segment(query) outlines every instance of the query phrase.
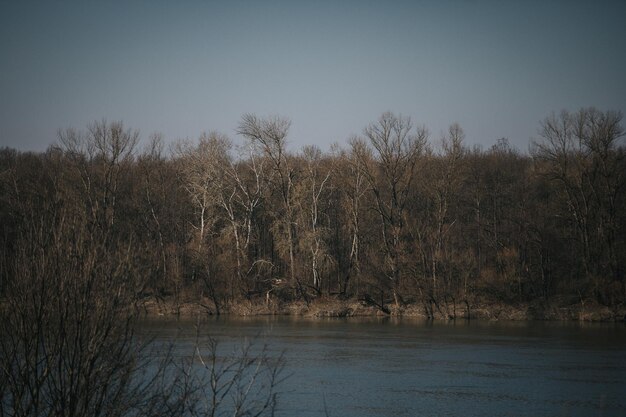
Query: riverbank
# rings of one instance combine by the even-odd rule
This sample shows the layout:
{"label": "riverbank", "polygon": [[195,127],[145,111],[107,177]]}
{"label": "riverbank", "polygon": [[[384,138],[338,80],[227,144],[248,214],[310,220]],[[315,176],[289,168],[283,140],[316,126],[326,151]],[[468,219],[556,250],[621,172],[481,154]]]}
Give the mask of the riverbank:
{"label": "riverbank", "polygon": [[168,316],[180,316],[184,317],[223,314],[242,316],[283,315],[307,317],[349,317],[386,316],[409,317],[438,320],[470,319],[491,320],[511,320],[515,321],[534,320],[569,321],[604,322],[626,322],[626,305],[612,307],[604,306],[592,301],[586,301],[570,304],[557,300],[545,300],[541,299],[528,303],[508,304],[496,301],[476,298],[469,300],[442,302],[413,302],[398,307],[392,304],[381,306],[370,300],[342,300],[335,298],[321,298],[310,301],[277,302],[273,300],[269,302],[244,300],[216,307],[214,303],[207,299],[182,301],[166,298],[159,299],[152,297],[144,300],[136,305],[138,311],[147,317]]}

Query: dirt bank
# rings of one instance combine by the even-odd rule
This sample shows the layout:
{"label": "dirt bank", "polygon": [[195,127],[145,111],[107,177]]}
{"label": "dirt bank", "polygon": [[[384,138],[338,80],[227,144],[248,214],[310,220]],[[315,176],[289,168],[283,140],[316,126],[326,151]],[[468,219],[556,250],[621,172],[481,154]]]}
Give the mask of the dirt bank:
{"label": "dirt bank", "polygon": [[307,303],[303,301],[285,302],[258,300],[245,300],[219,306],[219,310],[209,299],[180,301],[165,299],[147,298],[135,306],[141,314],[148,316],[183,316],[212,315],[223,314],[242,316],[285,315],[308,317],[348,317],[371,316],[392,316],[415,317],[438,320],[467,319],[496,320],[544,320],[567,321],[618,322],[626,321],[626,305],[609,307],[591,301],[587,301],[570,304],[557,300],[538,300],[528,303],[505,303],[477,298],[452,302],[414,302],[399,306],[388,304],[382,306],[367,300],[342,300],[335,298],[319,298]]}

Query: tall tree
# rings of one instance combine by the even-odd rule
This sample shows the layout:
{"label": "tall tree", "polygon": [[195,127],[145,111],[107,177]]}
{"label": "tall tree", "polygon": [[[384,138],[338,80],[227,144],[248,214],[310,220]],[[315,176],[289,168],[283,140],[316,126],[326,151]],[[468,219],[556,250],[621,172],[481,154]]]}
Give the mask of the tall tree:
{"label": "tall tree", "polygon": [[450,125],[448,134],[441,139],[441,153],[432,160],[432,177],[426,187],[426,191],[433,203],[432,212],[432,224],[435,228],[432,232],[430,272],[432,280],[432,296],[437,297],[438,282],[443,274],[440,270],[446,268],[450,270],[446,257],[449,249],[446,244],[451,230],[457,219],[450,216],[452,206],[458,197],[458,192],[464,176],[464,159],[466,151],[463,145],[464,133],[459,124]]}
{"label": "tall tree", "polygon": [[327,229],[322,220],[324,205],[327,200],[322,198],[329,185],[331,177],[331,170],[329,166],[325,167],[321,150],[315,146],[305,146],[302,152],[305,168],[302,178],[299,184],[299,204],[303,218],[301,242],[306,248],[308,255],[313,286],[317,292],[321,293],[323,264],[333,261],[328,251],[326,241]]}
{"label": "tall tree", "polygon": [[296,215],[294,199],[294,179],[296,172],[289,159],[286,150],[287,136],[291,123],[288,119],[275,116],[263,119],[251,114],[244,114],[238,128],[238,133],[251,141],[254,145],[259,147],[268,161],[271,173],[267,178],[270,184],[271,190],[277,193],[282,207],[281,211],[275,215],[275,236],[280,241],[284,241],[288,258],[290,282],[296,284],[300,296],[307,298],[302,282],[296,273]]}
{"label": "tall tree", "polygon": [[609,276],[623,284],[624,272],[620,266],[616,243],[620,200],[625,184],[624,153],[618,142],[624,137],[621,113],[609,111],[603,112],[593,108],[587,108],[574,113],[563,111],[558,116],[554,114],[542,121],[539,140],[533,142],[532,154],[543,173],[557,188],[562,198],[564,214],[570,221],[570,233],[576,240],[580,256],[582,271],[588,279],[594,282],[594,294],[599,297],[602,277]]}
{"label": "tall tree", "polygon": [[353,150],[359,158],[362,171],[367,180],[375,202],[374,208],[378,216],[385,260],[383,272],[390,282],[396,306],[400,305],[399,294],[400,279],[403,270],[401,262],[404,255],[402,242],[404,229],[406,222],[407,206],[419,158],[422,154],[426,146],[428,134],[426,128],[419,128],[414,132],[410,119],[387,112],[382,115],[376,123],[372,123],[364,130],[364,134],[375,152],[374,164],[368,163],[366,149],[360,149],[353,144]]}
{"label": "tall tree", "polygon": [[124,128],[123,122],[108,122],[104,120],[99,122],[95,122],[89,126],[87,132],[69,129],[59,131],[59,139],[62,147],[70,159],[72,166],[80,174],[81,192],[91,217],[93,227],[98,229],[106,235],[110,233],[115,225],[117,218],[120,193],[120,188],[131,164],[134,160],[134,153],[139,137],[139,132]]}

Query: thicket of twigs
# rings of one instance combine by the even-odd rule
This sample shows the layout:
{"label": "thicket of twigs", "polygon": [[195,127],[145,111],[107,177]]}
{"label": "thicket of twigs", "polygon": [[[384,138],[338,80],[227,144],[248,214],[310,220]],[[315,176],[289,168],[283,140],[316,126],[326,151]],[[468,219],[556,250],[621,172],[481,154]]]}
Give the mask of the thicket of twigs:
{"label": "thicket of twigs", "polygon": [[[239,299],[253,302],[303,300],[326,296],[379,301],[397,306],[484,297],[508,303],[557,298],[574,303],[586,300],[613,306],[625,301],[624,271],[626,224],[624,137],[621,113],[588,109],[551,115],[542,122],[528,155],[510,147],[504,138],[488,149],[465,147],[463,129],[455,123],[443,138],[431,138],[425,127],[414,127],[408,118],[386,113],[343,146],[324,153],[313,145],[291,152],[288,146],[289,120],[243,115],[236,144],[220,133],[203,134],[197,141],[181,141],[168,148],[158,134],[139,147],[139,134],[118,123],[96,122],[83,131],[68,129],[59,132],[58,142],[42,154],[0,150],[0,241],[0,288],[4,297],[25,272],[16,271],[15,259],[39,269],[36,250],[27,246],[32,234],[54,229],[41,251],[50,258],[49,246],[63,245],[61,235],[77,235],[71,239],[88,242],[96,253],[76,253],[75,274],[112,273],[133,272],[122,280],[135,301],[144,297],[174,300],[208,297],[211,311],[217,314]],[[110,257],[107,267],[91,265],[89,257]],[[69,256],[70,248],[59,247],[57,251]]]}

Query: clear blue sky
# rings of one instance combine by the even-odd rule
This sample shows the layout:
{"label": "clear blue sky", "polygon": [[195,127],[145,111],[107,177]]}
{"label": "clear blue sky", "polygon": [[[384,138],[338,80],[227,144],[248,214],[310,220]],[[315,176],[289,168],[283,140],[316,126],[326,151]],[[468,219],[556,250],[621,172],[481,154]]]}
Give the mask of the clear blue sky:
{"label": "clear blue sky", "polygon": [[530,138],[536,135],[539,121],[551,112],[588,106],[626,111],[626,1],[219,1],[0,1],[0,145],[27,150],[43,150],[56,140],[56,130],[68,127],[82,128],[97,119],[121,120],[129,127],[139,129],[144,139],[152,132],[162,132],[167,140],[198,137],[202,131],[217,130],[236,138],[235,130],[242,113],[286,116],[292,120],[290,139],[293,151],[308,143],[327,149],[331,142],[344,143],[351,134],[359,134],[366,125],[388,110],[407,116],[431,130],[431,138],[438,139],[450,123],[457,122],[465,129],[468,143],[490,146],[501,136],[525,152]]}

